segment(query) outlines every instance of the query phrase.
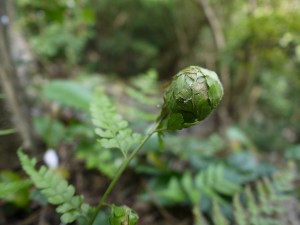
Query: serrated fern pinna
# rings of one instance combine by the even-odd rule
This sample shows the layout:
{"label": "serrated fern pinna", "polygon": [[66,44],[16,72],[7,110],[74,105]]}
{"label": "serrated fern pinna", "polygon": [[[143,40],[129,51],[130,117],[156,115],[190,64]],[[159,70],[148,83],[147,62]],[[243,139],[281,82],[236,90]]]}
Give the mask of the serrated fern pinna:
{"label": "serrated fern pinna", "polygon": [[88,204],[84,203],[84,199],[82,195],[75,195],[75,188],[71,185],[70,185],[63,179],[58,175],[53,173],[53,171],[49,170],[45,166],[41,166],[39,170],[34,169],[37,162],[36,159],[31,159],[19,149],[18,154],[22,166],[25,171],[30,177],[35,186],[47,197],[49,203],[57,206],[56,211],[61,214],[61,221],[66,224],[74,221],[80,218],[87,220],[87,216],[92,208]]}

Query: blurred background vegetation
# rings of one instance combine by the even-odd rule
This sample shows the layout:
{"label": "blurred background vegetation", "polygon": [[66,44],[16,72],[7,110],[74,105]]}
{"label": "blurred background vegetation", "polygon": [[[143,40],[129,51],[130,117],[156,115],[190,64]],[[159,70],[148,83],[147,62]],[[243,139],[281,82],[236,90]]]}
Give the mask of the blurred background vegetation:
{"label": "blurred background vegetation", "polygon": [[[141,154],[131,165],[111,197],[110,201],[131,206],[140,213],[140,224],[198,224],[199,215],[205,219],[207,224],[227,224],[217,220],[213,215],[220,209],[229,224],[243,224],[237,222],[237,196],[241,196],[246,217],[257,217],[248,224],[299,224],[300,210],[299,198],[300,127],[300,3],[296,0],[231,0],[67,0],[41,1],[37,0],[0,1],[0,72],[1,78],[0,119],[0,224],[60,224],[52,207],[46,205],[41,193],[34,189],[21,171],[16,155],[17,148],[21,145],[42,163],[44,152],[49,149],[54,149],[61,160],[57,171],[75,185],[77,192],[84,194],[89,203],[96,204],[120,164],[121,156],[116,152],[99,149],[89,115],[89,104],[94,88],[101,86],[114,99],[120,112],[137,132],[145,132],[160,110],[164,86],[178,70],[190,65],[197,65],[216,71],[223,82],[225,93],[222,103],[214,113],[200,125],[177,133],[166,133],[163,148],[156,138],[151,139]],[[289,197],[275,202],[271,194],[273,189],[279,196]],[[262,201],[261,182],[269,197]],[[273,205],[281,210],[265,211],[265,205]],[[266,179],[273,183],[272,189]],[[255,206],[248,204],[252,199]]]}

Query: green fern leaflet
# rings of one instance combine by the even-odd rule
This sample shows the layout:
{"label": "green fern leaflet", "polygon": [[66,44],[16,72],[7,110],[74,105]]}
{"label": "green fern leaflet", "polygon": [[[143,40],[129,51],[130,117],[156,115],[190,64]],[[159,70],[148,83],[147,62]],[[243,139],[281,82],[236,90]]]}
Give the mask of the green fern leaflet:
{"label": "green fern leaflet", "polygon": [[118,113],[117,115],[116,109],[108,97],[103,94],[102,91],[98,91],[95,95],[92,101],[91,106],[91,113],[93,120],[94,125],[98,128],[94,131],[102,138],[99,140],[102,147],[108,149],[119,149],[126,159],[129,151],[133,145],[140,143],[142,136],[139,134],[133,132],[128,126],[128,122],[122,118]]}
{"label": "green fern leaflet", "polygon": [[38,170],[35,169],[36,159],[31,159],[19,149],[18,156],[21,162],[22,167],[25,171],[30,177],[35,186],[40,189],[42,193],[48,198],[48,202],[54,205],[57,205],[56,211],[62,214],[61,221],[66,224],[71,223],[78,219],[82,218],[86,219],[87,215],[90,211],[91,207],[83,201],[83,196],[75,196],[75,188],[67,183],[67,181],[63,180],[60,176],[56,175],[50,170],[43,166]]}

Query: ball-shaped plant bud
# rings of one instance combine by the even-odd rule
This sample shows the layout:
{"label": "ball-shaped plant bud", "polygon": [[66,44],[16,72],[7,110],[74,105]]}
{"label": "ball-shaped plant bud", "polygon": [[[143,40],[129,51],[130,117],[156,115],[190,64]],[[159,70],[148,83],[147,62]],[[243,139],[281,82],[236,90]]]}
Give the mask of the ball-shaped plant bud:
{"label": "ball-shaped plant bud", "polygon": [[189,66],[175,75],[164,95],[164,103],[161,115],[162,122],[167,129],[174,130],[185,128],[196,124],[205,119],[220,102],[223,95],[223,87],[216,73],[212,71],[196,66]]}

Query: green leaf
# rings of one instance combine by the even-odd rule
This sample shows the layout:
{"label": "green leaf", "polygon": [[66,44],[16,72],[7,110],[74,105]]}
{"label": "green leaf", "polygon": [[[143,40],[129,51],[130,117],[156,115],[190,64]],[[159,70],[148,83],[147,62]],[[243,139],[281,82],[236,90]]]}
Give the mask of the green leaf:
{"label": "green leaf", "polygon": [[72,81],[59,80],[55,80],[50,82],[43,87],[43,92],[44,96],[51,100],[53,100],[63,105],[68,106],[87,111],[89,110],[89,104],[91,100],[92,96],[92,91],[80,84]]}
{"label": "green leaf", "polygon": [[29,187],[32,183],[31,181],[26,179],[26,180],[21,178],[17,173],[9,171],[4,171],[0,173],[0,199],[4,200],[5,201],[10,202],[17,206],[23,207],[27,205],[29,201]]}
{"label": "green leaf", "polygon": [[111,214],[110,212],[109,221],[110,225],[135,225],[137,222],[139,218],[137,213],[133,210],[130,208],[126,206],[118,206],[112,205]]}
{"label": "green leaf", "polygon": [[128,122],[121,117],[116,111],[114,106],[110,100],[102,91],[98,91],[93,98],[91,105],[91,113],[93,120],[93,122],[96,127],[95,132],[99,135],[101,139],[99,141],[102,147],[103,148],[110,149],[112,148],[119,149],[126,158],[130,149],[136,144],[140,143],[142,137],[139,133],[134,133],[128,126]]}
{"label": "green leaf", "polygon": [[181,129],[183,125],[184,121],[182,114],[176,113],[175,114],[171,114],[171,115],[168,121],[167,127],[168,129],[173,130]]}
{"label": "green leaf", "polygon": [[52,204],[57,205],[57,212],[62,213],[61,219],[63,223],[70,223],[82,217],[86,217],[88,213],[91,209],[83,200],[83,196],[76,196],[74,187],[70,185],[58,175],[54,174],[51,170],[47,170],[45,167],[41,167],[38,171],[35,169],[36,159],[30,160],[29,157],[19,150],[18,155],[22,166],[26,173],[29,175],[35,186],[42,190],[40,191],[48,198],[48,202]]}
{"label": "green leaf", "polygon": [[61,217],[61,221],[66,224],[71,223],[75,221],[77,218],[79,216],[73,213],[64,213]]}
{"label": "green leaf", "polygon": [[115,174],[119,167],[122,162],[122,159],[118,153],[119,152],[112,151],[109,149],[105,148],[100,145],[100,143],[95,143],[94,145],[85,147],[81,147],[79,151],[77,152],[77,156],[79,159],[83,159],[86,161],[86,165],[88,169],[96,168],[97,169],[102,173],[110,178],[112,178]]}
{"label": "green leaf", "polygon": [[44,116],[40,117],[34,117],[33,119],[34,125],[38,133],[43,139],[47,144],[47,145],[55,148],[64,137],[66,132],[66,130],[64,126],[60,121],[52,119],[48,116]]}
{"label": "green leaf", "polygon": [[215,225],[229,225],[229,223],[227,219],[223,214],[217,202],[214,199],[213,204],[213,213],[212,217]]}
{"label": "green leaf", "polygon": [[194,183],[194,181],[190,173],[185,173],[183,176],[182,180],[182,184],[185,191],[189,197],[190,201],[195,205],[195,204],[199,204],[200,200],[200,196],[201,194],[199,190],[196,187]]}

